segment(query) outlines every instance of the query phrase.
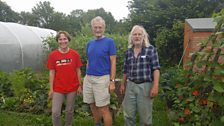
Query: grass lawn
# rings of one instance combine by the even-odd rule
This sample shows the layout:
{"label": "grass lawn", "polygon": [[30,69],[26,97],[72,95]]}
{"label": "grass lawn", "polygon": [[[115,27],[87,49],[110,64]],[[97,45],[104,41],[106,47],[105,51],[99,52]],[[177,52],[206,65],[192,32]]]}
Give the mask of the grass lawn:
{"label": "grass lawn", "polygon": [[[12,112],[8,111],[0,110],[0,126],[51,126],[51,115],[37,115],[26,113],[22,113]],[[153,122],[155,124],[152,126],[171,126],[171,123],[170,123],[168,118],[167,115],[166,107],[163,101],[157,97],[154,102]],[[95,126],[91,117],[86,117],[84,118],[75,116],[74,120],[73,121],[74,126]],[[112,124],[115,126],[123,126],[124,124],[124,122],[123,115],[121,114],[117,116],[115,122]]]}
{"label": "grass lawn", "polygon": [[163,101],[158,97],[157,97],[154,102],[153,107],[153,126],[172,126],[171,123],[168,118],[168,114],[166,104],[163,102],[165,102],[163,99]]}
{"label": "grass lawn", "polygon": [[[0,114],[0,126],[51,126],[52,124],[51,119],[51,115],[37,115],[26,113],[20,113],[8,111],[2,111],[1,109]],[[91,118],[89,117],[90,118],[85,117],[87,118],[76,117],[73,121],[73,124],[76,126],[90,126],[94,124]]]}
{"label": "grass lawn", "polygon": [[[48,122],[50,123],[49,120],[51,118],[45,115],[35,115],[27,113],[21,113],[5,111],[1,110],[0,113],[0,125],[3,126],[39,126],[37,125],[42,126],[44,126],[46,123],[46,126],[47,126]],[[44,123],[39,123],[39,121],[42,122]]]}

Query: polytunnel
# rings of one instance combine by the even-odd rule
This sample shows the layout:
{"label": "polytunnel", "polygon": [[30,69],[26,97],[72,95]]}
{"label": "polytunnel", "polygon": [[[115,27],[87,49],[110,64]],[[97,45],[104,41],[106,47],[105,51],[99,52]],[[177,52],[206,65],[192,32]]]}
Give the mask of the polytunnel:
{"label": "polytunnel", "polygon": [[43,68],[43,43],[42,41],[48,37],[54,36],[56,35],[56,31],[49,29],[40,28],[36,27],[23,25],[15,23],[7,22],[0,22],[0,70],[3,71],[9,72],[13,70],[18,70],[27,67],[29,67],[35,70],[40,70],[42,66]]}

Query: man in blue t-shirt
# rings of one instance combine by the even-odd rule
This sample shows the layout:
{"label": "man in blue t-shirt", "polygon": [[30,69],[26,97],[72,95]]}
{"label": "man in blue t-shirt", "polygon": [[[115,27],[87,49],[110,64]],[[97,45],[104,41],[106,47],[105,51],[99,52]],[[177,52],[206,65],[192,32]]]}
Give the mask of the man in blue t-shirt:
{"label": "man in blue t-shirt", "polygon": [[108,37],[104,36],[105,26],[105,21],[101,18],[103,17],[96,16],[98,17],[93,18],[91,22],[92,30],[95,37],[95,39],[91,40],[88,42],[86,52],[88,59],[86,71],[86,75],[84,79],[83,86],[83,101],[86,103],[90,104],[90,106],[96,125],[97,126],[101,126],[101,120],[103,117],[104,125],[105,126],[112,126],[112,117],[108,106],[110,103],[110,92],[113,92],[115,89],[115,85],[116,63],[116,49],[115,44],[113,39]]}

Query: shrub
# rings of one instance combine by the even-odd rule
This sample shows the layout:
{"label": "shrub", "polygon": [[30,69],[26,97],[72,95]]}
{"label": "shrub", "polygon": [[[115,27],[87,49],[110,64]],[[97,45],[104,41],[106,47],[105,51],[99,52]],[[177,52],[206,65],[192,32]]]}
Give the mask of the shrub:
{"label": "shrub", "polygon": [[[223,82],[224,70],[224,64],[219,62],[218,59],[222,56],[222,52],[224,45],[224,33],[220,30],[223,26],[224,22],[224,9],[219,16],[215,18],[217,22],[216,30],[210,37],[207,42],[203,42],[198,52],[195,52],[192,56],[191,62],[189,64],[189,70],[181,70],[177,68],[171,72],[167,76],[167,73],[162,75],[164,80],[162,81],[163,85],[168,85],[167,87],[163,87],[164,95],[168,101],[172,101],[169,107],[170,111],[170,116],[174,126],[210,126],[219,126],[224,125],[224,87]],[[210,51],[207,50],[206,46],[210,46]]]}

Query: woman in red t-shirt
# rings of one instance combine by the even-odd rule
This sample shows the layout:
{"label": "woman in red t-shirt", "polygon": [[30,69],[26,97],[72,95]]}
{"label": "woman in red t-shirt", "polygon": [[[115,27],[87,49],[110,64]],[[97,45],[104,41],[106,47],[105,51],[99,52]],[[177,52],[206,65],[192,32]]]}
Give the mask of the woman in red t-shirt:
{"label": "woman in red t-shirt", "polygon": [[74,50],[69,48],[68,45],[71,40],[70,36],[67,32],[63,31],[59,31],[56,36],[56,40],[59,44],[59,48],[58,49],[53,51],[49,54],[47,66],[50,72],[49,71],[50,90],[48,94],[49,94],[49,98],[52,99],[52,117],[53,125],[56,126],[60,126],[61,124],[60,120],[61,114],[61,110],[64,99],[66,97],[65,121],[65,125],[68,126],[72,125],[72,123],[74,112],[74,102],[76,93],[80,93],[81,91],[81,72],[80,68],[82,65],[80,57],[78,53]]}

